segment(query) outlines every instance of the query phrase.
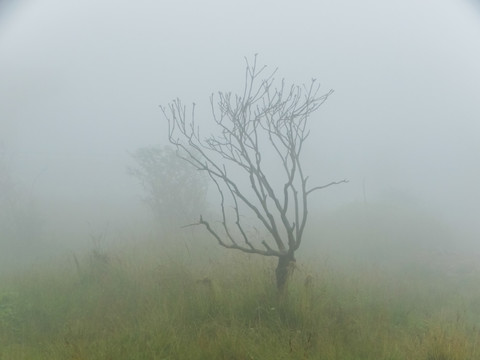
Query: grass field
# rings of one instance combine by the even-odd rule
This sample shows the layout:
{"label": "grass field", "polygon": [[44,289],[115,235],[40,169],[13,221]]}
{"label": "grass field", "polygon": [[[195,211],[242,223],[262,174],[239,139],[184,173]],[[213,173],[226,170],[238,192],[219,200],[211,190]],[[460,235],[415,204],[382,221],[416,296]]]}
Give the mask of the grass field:
{"label": "grass field", "polygon": [[332,261],[321,260],[302,264],[301,259],[289,286],[288,297],[278,298],[273,283],[274,263],[267,259],[219,250],[215,254],[179,247],[167,252],[159,245],[149,244],[121,250],[104,251],[95,249],[84,255],[69,256],[48,265],[37,265],[27,270],[4,276],[0,279],[0,359],[4,360],[159,359],[290,359],[453,360],[480,359],[480,276],[470,274],[463,277],[448,276],[425,267],[409,265],[392,270],[365,266],[342,267]]}

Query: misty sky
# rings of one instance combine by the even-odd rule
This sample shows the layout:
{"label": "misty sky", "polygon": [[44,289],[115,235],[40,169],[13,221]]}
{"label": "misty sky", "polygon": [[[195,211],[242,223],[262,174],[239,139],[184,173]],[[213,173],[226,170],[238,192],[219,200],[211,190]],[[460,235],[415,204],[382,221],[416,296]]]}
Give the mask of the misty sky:
{"label": "misty sky", "polygon": [[80,2],[55,0],[25,1],[0,3],[0,140],[7,151],[12,170],[19,181],[40,199],[52,199],[105,209],[137,199],[140,191],[126,174],[129,153],[142,146],[166,143],[166,124],[158,106],[178,96],[187,102],[196,101],[203,116],[208,114],[208,95],[218,90],[237,90],[242,84],[245,58],[259,52],[259,61],[279,70],[279,76],[296,83],[308,82],[312,77],[319,79],[326,91],[333,87],[335,93],[311,120],[312,133],[305,157],[314,182],[322,183],[348,178],[349,184],[317,196],[313,202],[324,203],[363,201],[365,188],[369,201],[392,197],[408,198],[459,222],[477,227],[480,201],[480,7],[477,1],[457,0],[391,1],[377,0],[297,1],[143,0],[137,1],[85,0]]}

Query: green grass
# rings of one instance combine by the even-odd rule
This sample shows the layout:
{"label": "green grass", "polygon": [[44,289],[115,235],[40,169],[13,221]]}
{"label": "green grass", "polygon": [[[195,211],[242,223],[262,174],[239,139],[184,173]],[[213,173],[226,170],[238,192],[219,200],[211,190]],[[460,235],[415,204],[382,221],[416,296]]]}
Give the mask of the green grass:
{"label": "green grass", "polygon": [[269,260],[220,250],[210,257],[207,250],[202,252],[180,249],[167,253],[159,245],[106,253],[97,249],[77,260],[72,257],[59,264],[40,266],[0,279],[0,360],[29,359],[61,360],[130,359],[259,359],[446,360],[480,359],[480,299],[479,278],[449,278],[423,268],[406,267],[396,271],[361,267],[348,269],[322,263],[299,266],[289,285],[288,297],[278,299],[272,277],[275,264]]}

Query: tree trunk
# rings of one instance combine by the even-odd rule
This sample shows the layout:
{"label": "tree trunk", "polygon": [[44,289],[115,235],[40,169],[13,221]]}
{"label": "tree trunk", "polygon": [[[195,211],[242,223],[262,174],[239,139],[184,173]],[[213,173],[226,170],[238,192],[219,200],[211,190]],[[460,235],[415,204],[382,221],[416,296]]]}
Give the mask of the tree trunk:
{"label": "tree trunk", "polygon": [[287,254],[278,258],[278,262],[277,267],[275,271],[276,277],[276,281],[277,289],[280,294],[283,294],[286,290],[289,277],[293,274],[294,269],[296,261],[293,254]]}

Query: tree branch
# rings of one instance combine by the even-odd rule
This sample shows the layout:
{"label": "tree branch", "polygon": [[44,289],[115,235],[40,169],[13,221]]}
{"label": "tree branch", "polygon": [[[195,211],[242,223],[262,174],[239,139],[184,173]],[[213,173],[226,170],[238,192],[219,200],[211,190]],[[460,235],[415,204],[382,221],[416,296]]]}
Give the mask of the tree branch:
{"label": "tree branch", "polygon": [[344,180],[332,182],[325,185],[319,186],[310,189],[306,192],[306,196],[307,195],[315,191],[327,188],[328,187],[335,185],[338,185],[343,183],[347,183],[350,182],[346,179],[342,179]]}

